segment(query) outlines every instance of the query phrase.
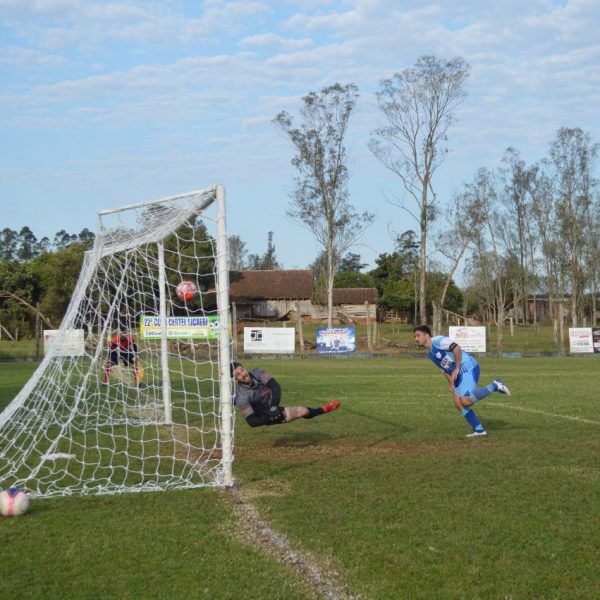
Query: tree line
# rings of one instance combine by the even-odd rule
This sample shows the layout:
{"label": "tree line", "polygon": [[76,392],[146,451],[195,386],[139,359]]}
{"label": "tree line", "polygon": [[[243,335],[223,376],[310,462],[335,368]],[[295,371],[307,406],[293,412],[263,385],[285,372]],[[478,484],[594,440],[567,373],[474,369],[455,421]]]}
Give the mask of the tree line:
{"label": "tree line", "polygon": [[84,253],[93,246],[95,234],[85,227],[79,234],[71,234],[62,229],[56,233],[52,241],[47,237],[38,239],[29,227],[25,226],[18,231],[6,228],[0,232],[0,326],[2,337],[33,337],[37,310],[42,316],[46,328],[58,327],[69,303],[81,269]]}

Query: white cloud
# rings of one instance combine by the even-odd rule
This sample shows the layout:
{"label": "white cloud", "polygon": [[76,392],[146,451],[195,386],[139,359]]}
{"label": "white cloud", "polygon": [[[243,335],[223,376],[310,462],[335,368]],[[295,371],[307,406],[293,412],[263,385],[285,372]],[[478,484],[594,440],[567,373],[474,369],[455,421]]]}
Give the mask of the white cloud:
{"label": "white cloud", "polygon": [[0,0],[0,19],[5,18],[16,34],[32,44],[50,48],[63,48],[73,45],[88,49],[114,41],[142,44],[178,45],[196,43],[203,39],[217,41],[220,34],[229,36],[249,29],[257,19],[271,11],[269,5],[259,1],[206,3],[200,15],[195,17],[187,16],[177,4],[158,1],[146,1],[85,2],[80,0],[28,0],[23,2],[10,0]]}
{"label": "white cloud", "polygon": [[4,66],[15,67],[21,69],[54,68],[62,68],[68,65],[69,61],[62,56],[54,54],[50,54],[32,49],[22,47],[12,46],[5,49],[2,55],[0,55],[0,66]]}
{"label": "white cloud", "polygon": [[295,39],[285,38],[271,32],[269,32],[245,37],[237,43],[243,47],[269,48],[283,50],[296,50],[305,48],[316,44],[313,40],[309,38]]}

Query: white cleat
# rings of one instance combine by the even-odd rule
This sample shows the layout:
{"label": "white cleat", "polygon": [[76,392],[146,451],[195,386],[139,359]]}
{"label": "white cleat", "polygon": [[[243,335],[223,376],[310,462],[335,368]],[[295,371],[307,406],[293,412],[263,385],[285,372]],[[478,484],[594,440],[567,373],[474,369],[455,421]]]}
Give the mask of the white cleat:
{"label": "white cleat", "polygon": [[471,433],[466,435],[466,437],[472,438],[477,437],[483,437],[487,436],[487,432],[485,430],[483,431],[474,431]]}
{"label": "white cleat", "polygon": [[501,380],[497,379],[496,378],[493,382],[496,386],[499,393],[509,396],[511,395],[511,393],[509,389]]}

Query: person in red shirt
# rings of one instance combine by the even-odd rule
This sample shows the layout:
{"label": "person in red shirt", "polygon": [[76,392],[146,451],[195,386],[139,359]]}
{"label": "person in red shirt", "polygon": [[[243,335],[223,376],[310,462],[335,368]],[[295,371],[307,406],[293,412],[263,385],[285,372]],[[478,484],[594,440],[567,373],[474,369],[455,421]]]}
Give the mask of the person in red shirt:
{"label": "person in red shirt", "polygon": [[138,347],[132,335],[123,333],[115,335],[111,340],[109,351],[109,357],[105,364],[103,383],[108,384],[109,378],[112,368],[120,363],[126,366],[133,367],[136,385],[138,385],[141,379],[141,372],[138,354]]}

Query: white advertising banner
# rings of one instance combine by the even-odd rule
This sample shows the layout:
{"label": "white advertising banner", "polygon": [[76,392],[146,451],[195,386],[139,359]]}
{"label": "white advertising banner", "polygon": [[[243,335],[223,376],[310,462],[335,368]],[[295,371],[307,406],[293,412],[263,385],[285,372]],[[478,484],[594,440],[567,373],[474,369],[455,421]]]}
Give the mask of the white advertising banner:
{"label": "white advertising banner", "polygon": [[[60,346],[54,348],[57,356],[72,357],[83,356],[85,353],[84,329],[73,329],[71,330],[66,330],[61,340]],[[59,330],[43,330],[44,346],[44,353],[47,354],[51,348],[56,345],[56,340]]]}
{"label": "white advertising banner", "polygon": [[461,348],[467,352],[486,352],[486,328],[483,326],[449,326],[449,337],[457,343],[458,343]]}
{"label": "white advertising banner", "polygon": [[592,328],[569,328],[569,333],[570,353],[593,353],[594,351]]}
{"label": "white advertising banner", "polygon": [[254,327],[244,327],[244,352],[269,353],[295,353],[295,328],[271,327],[266,328]]}

